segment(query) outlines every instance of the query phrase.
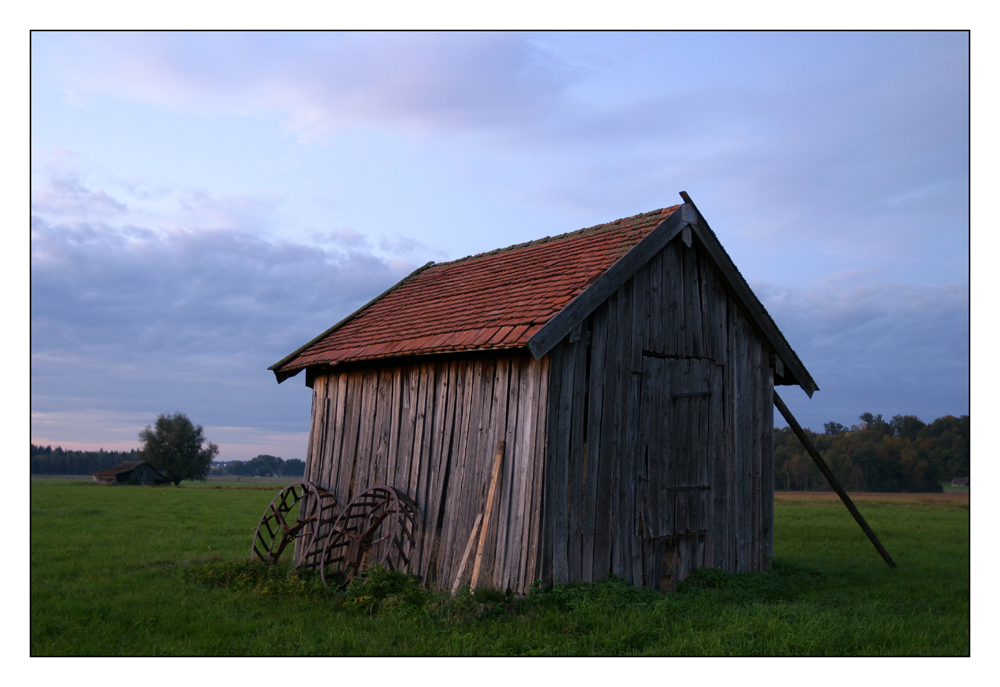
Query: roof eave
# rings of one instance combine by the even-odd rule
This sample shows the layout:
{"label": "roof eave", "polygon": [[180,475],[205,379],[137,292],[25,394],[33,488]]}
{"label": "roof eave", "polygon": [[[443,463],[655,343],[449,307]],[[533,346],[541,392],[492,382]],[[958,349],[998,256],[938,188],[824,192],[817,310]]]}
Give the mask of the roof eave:
{"label": "roof eave", "polygon": [[309,348],[348,323],[371,306],[422,272],[436,263],[430,261],[417,269],[352,313],[278,362],[267,368],[274,372],[276,379],[279,384],[287,379],[295,376],[303,369],[309,366],[308,364],[288,369],[279,369]]}

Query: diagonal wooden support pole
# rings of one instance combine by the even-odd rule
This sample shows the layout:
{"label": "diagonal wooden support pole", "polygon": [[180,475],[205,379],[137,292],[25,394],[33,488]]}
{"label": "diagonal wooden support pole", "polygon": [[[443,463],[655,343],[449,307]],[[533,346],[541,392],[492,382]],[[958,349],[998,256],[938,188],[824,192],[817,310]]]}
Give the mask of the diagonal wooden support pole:
{"label": "diagonal wooden support pole", "polygon": [[844,503],[850,512],[887,564],[891,567],[897,567],[890,555],[885,549],[831,471],[799,424],[795,419],[776,391],[774,391],[774,403],[828,481]]}

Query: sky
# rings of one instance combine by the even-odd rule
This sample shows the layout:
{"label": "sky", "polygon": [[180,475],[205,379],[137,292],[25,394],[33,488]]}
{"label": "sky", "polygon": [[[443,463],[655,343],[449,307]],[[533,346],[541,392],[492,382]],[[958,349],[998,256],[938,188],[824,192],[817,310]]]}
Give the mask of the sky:
{"label": "sky", "polygon": [[850,427],[862,413],[918,415],[922,420],[969,413],[969,133],[969,34],[960,32],[660,32],[31,33],[30,65],[31,438],[34,444],[106,450],[138,448],[138,433],[161,413],[185,412],[220,449],[219,460],[246,460],[260,453],[304,459],[311,397],[302,375],[278,385],[267,368],[424,263],[448,260],[676,204],[686,190],[820,387],[811,400],[797,387],[779,390],[801,424],[818,431],[831,420]]}

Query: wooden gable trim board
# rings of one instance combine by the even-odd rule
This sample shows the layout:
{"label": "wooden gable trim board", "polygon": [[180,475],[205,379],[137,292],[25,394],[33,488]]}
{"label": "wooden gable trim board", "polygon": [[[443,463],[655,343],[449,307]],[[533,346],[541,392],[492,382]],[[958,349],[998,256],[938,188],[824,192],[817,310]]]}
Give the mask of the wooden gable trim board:
{"label": "wooden gable trim board", "polygon": [[380,300],[406,283],[422,272],[436,263],[430,261],[417,269],[328,329],[268,368],[268,369],[274,371],[278,384],[298,374],[302,368],[289,371],[279,371],[278,368],[295,357],[308,348],[334,332],[351,321],[358,315]]}
{"label": "wooden gable trim board", "polygon": [[692,244],[692,234],[697,238],[710,260],[722,275],[727,286],[762,337],[775,351],[781,363],[781,377],[786,371],[791,373],[792,381],[800,386],[811,397],[818,387],[725,251],[687,193],[680,194],[686,203],[661,223],[646,237],[553,318],[527,342],[532,354],[537,360],[546,354],[657,253],[678,235],[689,248]]}
{"label": "wooden gable trim board", "polygon": [[727,285],[743,309],[750,317],[751,321],[782,361],[785,373],[791,373],[792,380],[802,388],[810,398],[819,388],[785,338],[748,285],[687,193],[682,191],[680,194],[685,201],[684,212],[690,227],[711,260],[724,277]]}

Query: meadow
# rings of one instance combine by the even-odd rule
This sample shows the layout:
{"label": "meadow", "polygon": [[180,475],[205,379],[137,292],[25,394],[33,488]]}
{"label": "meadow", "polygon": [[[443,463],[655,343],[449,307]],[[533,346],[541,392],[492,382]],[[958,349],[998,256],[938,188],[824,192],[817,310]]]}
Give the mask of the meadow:
{"label": "meadow", "polygon": [[248,655],[555,656],[687,655],[704,656],[967,656],[970,647],[969,492],[934,494],[858,494],[855,501],[897,563],[897,569],[887,568],[835,495],[824,493],[777,493],[775,508],[775,565],[770,573],[731,574],[701,570],[670,595],[634,588],[618,580],[540,588],[522,600],[490,589],[450,596],[426,592],[404,575],[377,573],[339,593],[324,588],[313,574],[270,570],[248,561],[252,534],[262,513],[283,480],[212,481],[172,487],[107,487],[89,484],[82,478],[31,479],[30,648],[32,656],[244,656]]}

